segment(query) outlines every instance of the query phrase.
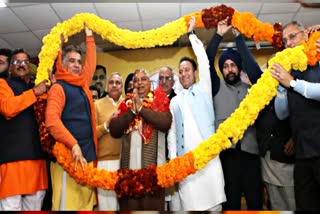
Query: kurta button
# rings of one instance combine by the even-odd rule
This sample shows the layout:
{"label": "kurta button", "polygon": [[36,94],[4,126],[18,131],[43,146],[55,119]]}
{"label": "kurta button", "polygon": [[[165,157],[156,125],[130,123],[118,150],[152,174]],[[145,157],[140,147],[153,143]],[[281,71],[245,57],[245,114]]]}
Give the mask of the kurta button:
{"label": "kurta button", "polygon": [[181,145],[181,148],[184,148],[184,145]]}
{"label": "kurta button", "polygon": [[184,138],[184,135],[182,133],[182,138]]}

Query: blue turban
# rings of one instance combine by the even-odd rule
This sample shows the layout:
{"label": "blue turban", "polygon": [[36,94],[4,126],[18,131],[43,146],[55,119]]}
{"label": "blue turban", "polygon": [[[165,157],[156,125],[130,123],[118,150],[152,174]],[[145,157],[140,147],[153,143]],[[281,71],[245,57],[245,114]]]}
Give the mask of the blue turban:
{"label": "blue turban", "polygon": [[242,69],[242,63],[241,58],[239,53],[231,48],[228,48],[222,52],[219,61],[219,68],[221,72],[223,72],[223,68],[224,62],[228,59],[232,60],[237,66],[239,70],[239,73]]}

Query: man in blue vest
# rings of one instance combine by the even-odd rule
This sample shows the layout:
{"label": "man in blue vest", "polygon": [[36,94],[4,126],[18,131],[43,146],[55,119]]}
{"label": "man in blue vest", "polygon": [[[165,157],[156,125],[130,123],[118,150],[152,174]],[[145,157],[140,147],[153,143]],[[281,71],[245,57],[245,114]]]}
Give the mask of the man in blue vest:
{"label": "man in blue vest", "polygon": [[[300,72],[293,69],[290,73],[286,72],[282,66],[276,63],[272,66],[271,71],[272,76],[280,82],[283,87],[279,87],[277,96],[275,100],[275,107],[277,115],[280,119],[284,119],[289,116],[292,131],[295,143],[295,156],[294,179],[296,207],[297,210],[320,210],[320,193],[320,144],[319,140],[320,136],[320,123],[319,119],[320,113],[320,95],[319,91],[320,75],[320,65],[318,61],[314,66],[308,66],[306,71]],[[294,20],[283,27],[282,32],[283,43],[286,48],[292,48],[297,46],[303,41],[308,41],[308,36],[302,24]],[[317,51],[320,52],[320,39],[316,41]]]}
{"label": "man in blue vest", "polygon": [[[75,171],[78,168],[84,169],[89,163],[91,166],[96,159],[97,149],[97,139],[95,119],[94,106],[91,93],[89,87],[96,65],[96,47],[92,31],[85,26],[86,40],[86,48],[87,52],[84,66],[82,66],[82,57],[80,49],[72,46],[65,48],[63,54],[59,51],[57,62],[57,70],[55,74],[56,82],[50,89],[48,95],[46,113],[46,125],[50,133],[58,142],[63,143],[72,151],[72,156],[75,163]],[[51,162],[51,174],[53,190],[52,203],[52,210],[92,210],[96,202],[94,188],[87,185],[78,184],[73,178],[68,175],[58,163]]]}

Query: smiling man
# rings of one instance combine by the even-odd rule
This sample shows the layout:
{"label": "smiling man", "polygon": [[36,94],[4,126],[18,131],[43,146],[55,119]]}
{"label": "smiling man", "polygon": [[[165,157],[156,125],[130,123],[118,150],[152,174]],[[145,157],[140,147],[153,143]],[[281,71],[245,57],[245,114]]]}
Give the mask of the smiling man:
{"label": "smiling man", "polygon": [[40,145],[40,138],[38,132],[38,127],[36,122],[33,108],[33,104],[37,101],[37,97],[46,92],[45,80],[35,86],[30,80],[29,55],[22,49],[18,49],[13,52],[10,66],[11,75],[8,79],[0,79],[0,131],[1,138],[0,143],[0,211],[9,210],[41,210],[42,203],[48,186],[47,171],[45,157]]}
{"label": "smiling man", "polygon": [[[169,100],[161,87],[158,88],[154,91],[151,90],[151,82],[147,72],[143,69],[137,69],[134,73],[133,81],[134,87],[133,94],[128,97],[120,103],[117,116],[112,119],[109,125],[110,129],[110,134],[115,138],[122,138],[120,164],[120,169],[139,169],[147,167],[151,164],[161,165],[165,163],[165,133],[170,127],[172,117],[169,110]],[[165,201],[163,188],[155,194],[147,194],[140,197],[129,196],[119,198],[120,210],[153,210],[164,211]]]}
{"label": "smiling man", "polygon": [[[93,161],[96,161],[97,147],[97,138],[95,126],[95,120],[94,107],[91,93],[89,87],[96,65],[96,48],[93,35],[91,30],[85,27],[86,39],[86,47],[87,51],[85,64],[82,67],[82,58],[81,51],[77,48],[71,47],[64,50],[62,59],[60,50],[57,61],[57,70],[55,76],[57,81],[50,89],[48,95],[46,113],[46,125],[50,133],[57,141],[66,145],[72,152],[73,161],[75,161],[75,170],[79,167],[84,169],[87,164],[93,165]],[[78,184],[73,178],[69,176],[57,162],[51,162],[51,174],[53,190],[52,202],[52,210],[92,210],[96,202],[94,188],[87,185]]]}
{"label": "smiling man", "polygon": [[[179,62],[179,81],[183,87],[183,91],[179,93],[171,100],[170,109],[173,116],[173,121],[170,129],[168,133],[168,142],[169,158],[172,159],[178,156],[182,156],[198,146],[203,141],[207,139],[215,132],[214,121],[214,111],[212,102],[209,63],[202,41],[198,39],[193,30],[196,25],[194,16],[189,23],[188,36],[199,65],[199,70],[196,61],[188,57],[181,58]],[[181,202],[181,210],[188,211],[218,211],[222,209],[222,203],[226,199],[224,191],[224,180],[219,155],[208,162],[204,168],[187,177],[178,184],[178,191]],[[199,71],[199,83],[196,82],[196,76]]]}

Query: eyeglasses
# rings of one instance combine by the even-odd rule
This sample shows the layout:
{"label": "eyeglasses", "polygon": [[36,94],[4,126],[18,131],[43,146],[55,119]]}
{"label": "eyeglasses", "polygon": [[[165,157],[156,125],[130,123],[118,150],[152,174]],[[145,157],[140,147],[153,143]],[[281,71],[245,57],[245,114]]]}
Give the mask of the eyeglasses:
{"label": "eyeglasses", "polygon": [[283,42],[282,40],[283,45],[286,45],[288,41],[294,40],[297,36],[298,34],[303,32],[305,31],[297,31],[299,32],[291,33],[288,35],[288,38],[283,38]]}
{"label": "eyeglasses", "polygon": [[11,64],[15,65],[20,64],[21,65],[25,65],[29,64],[29,60],[22,60],[14,59],[16,60],[12,60],[11,63]]}
{"label": "eyeglasses", "polygon": [[101,74],[102,75],[97,76],[99,75],[94,75],[92,79],[93,80],[95,81],[99,79],[100,80],[104,80],[105,79],[105,75]]}
{"label": "eyeglasses", "polygon": [[164,77],[166,76],[159,76],[159,81],[163,81],[164,79],[168,81],[174,80],[173,79],[173,78],[168,76]]}

